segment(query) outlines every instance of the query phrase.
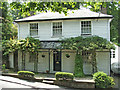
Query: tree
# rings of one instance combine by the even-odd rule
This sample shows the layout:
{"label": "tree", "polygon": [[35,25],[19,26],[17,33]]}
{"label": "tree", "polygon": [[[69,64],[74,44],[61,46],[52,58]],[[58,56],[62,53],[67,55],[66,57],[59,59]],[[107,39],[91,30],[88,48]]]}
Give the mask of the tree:
{"label": "tree", "polygon": [[[10,38],[17,38],[17,29],[15,25],[14,27],[13,21],[11,17],[9,11],[8,13],[9,7],[8,9],[9,4],[6,2],[0,2],[1,5],[0,8],[2,12],[2,18],[1,16],[2,22],[2,33],[1,31],[2,37],[2,48],[4,46],[3,42],[7,41],[5,40],[10,40]],[[6,63],[6,66],[9,67],[8,59],[8,55],[2,55],[2,59],[3,63]],[[3,52],[4,54],[4,51]]]}

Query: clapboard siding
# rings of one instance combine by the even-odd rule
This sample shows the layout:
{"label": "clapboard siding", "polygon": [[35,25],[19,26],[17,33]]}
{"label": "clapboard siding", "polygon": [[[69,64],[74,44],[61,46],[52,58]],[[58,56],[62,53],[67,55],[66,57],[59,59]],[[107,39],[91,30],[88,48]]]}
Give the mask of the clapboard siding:
{"label": "clapboard siding", "polygon": [[[56,37],[58,38],[52,37],[52,22],[54,21],[47,21],[37,22],[39,26],[38,27],[38,35],[37,39],[38,38],[41,40],[58,40],[62,38],[76,37],[81,35],[81,27],[80,22],[85,20],[85,19],[83,20],[62,20],[63,27],[62,32],[62,37]],[[95,35],[105,38],[110,41],[110,23],[108,19],[92,19],[88,21],[92,21],[92,35]],[[29,25],[30,21],[29,23],[19,23],[19,32],[18,30],[19,35],[19,39],[24,39],[24,38],[29,36]]]}

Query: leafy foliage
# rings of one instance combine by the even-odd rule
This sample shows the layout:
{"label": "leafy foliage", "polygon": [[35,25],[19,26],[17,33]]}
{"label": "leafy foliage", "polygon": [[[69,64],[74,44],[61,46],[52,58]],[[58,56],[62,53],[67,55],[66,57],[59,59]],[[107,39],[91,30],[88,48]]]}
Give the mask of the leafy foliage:
{"label": "leafy foliage", "polygon": [[79,37],[75,37],[67,38],[63,40],[62,39],[62,43],[61,47],[65,49],[81,50],[88,50],[101,49],[99,50],[106,49],[115,49],[114,45],[110,43],[110,42],[103,38],[98,36],[92,36],[84,38],[81,36],[77,36]]}
{"label": "leafy foliage", "polygon": [[83,77],[84,76],[83,69],[83,63],[82,56],[80,54],[76,54],[75,60],[75,64],[74,75],[77,77]]}
{"label": "leafy foliage", "polygon": [[62,72],[56,72],[55,74],[56,80],[73,80],[74,76],[72,73]]}
{"label": "leafy foliage", "polygon": [[[12,2],[11,4],[10,2],[11,9],[17,11],[13,13],[16,14],[17,17],[15,18],[17,19],[29,16],[34,15],[38,12],[48,12],[46,11],[50,10],[54,12],[56,11],[60,13],[63,12],[64,12],[66,16],[67,12],[67,6],[69,8],[73,8],[73,9],[77,7],[78,9],[77,5],[78,6],[80,5],[76,3],[78,2],[22,2],[24,3],[16,2]],[[18,12],[18,16],[17,14]]]}
{"label": "leafy foliage", "polygon": [[33,78],[35,74],[33,72],[29,71],[19,71],[17,72],[19,76],[22,76],[28,78]]}
{"label": "leafy foliage", "polygon": [[2,42],[4,46],[3,47],[4,55],[6,55],[12,52],[16,52],[14,51],[18,50],[32,52],[34,52],[38,50],[39,49],[41,45],[40,46],[40,41],[37,39],[35,39],[31,37],[28,37],[23,40],[17,40],[13,39],[15,40],[10,39],[12,40],[7,40],[3,42]]}
{"label": "leafy foliage", "polygon": [[107,74],[103,72],[96,72],[95,74],[94,72],[93,78],[95,81],[96,88],[110,88],[114,86],[115,84],[113,78],[109,76],[107,76]]}

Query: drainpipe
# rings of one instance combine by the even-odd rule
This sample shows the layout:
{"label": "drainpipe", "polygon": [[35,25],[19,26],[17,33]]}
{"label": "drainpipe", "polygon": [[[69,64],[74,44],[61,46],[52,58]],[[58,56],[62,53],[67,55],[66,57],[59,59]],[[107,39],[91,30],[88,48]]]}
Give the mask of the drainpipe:
{"label": "drainpipe", "polygon": [[111,49],[110,51],[110,77],[111,75]]}

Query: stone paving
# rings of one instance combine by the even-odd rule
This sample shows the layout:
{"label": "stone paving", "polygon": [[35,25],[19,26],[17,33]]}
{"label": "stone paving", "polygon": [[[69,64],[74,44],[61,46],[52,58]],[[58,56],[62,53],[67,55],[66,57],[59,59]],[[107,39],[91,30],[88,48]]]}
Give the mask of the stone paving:
{"label": "stone paving", "polygon": [[20,79],[7,76],[0,76],[0,80],[3,81],[12,82],[13,83],[20,84],[26,86],[28,86],[34,88],[61,88],[61,89],[65,87],[55,86],[57,85],[51,85],[39,82],[29,82],[25,80],[22,80]]}

